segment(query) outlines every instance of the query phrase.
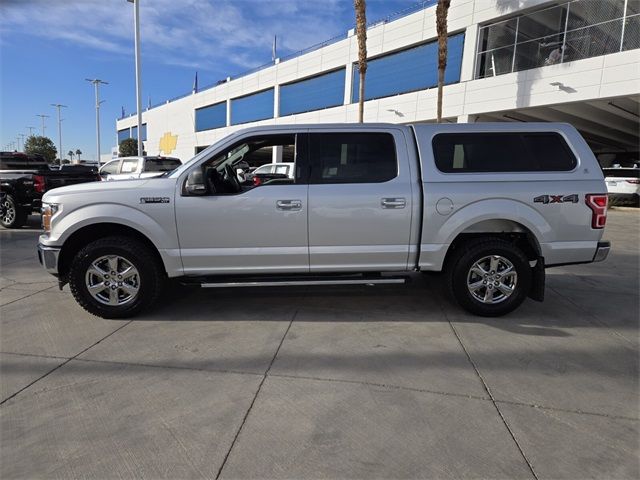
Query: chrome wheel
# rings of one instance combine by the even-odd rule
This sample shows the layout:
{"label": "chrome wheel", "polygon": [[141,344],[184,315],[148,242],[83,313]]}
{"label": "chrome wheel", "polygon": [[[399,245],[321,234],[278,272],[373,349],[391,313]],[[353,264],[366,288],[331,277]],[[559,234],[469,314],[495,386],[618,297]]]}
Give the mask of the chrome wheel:
{"label": "chrome wheel", "polygon": [[468,290],[475,299],[485,304],[495,304],[503,302],[512,295],[515,290],[517,282],[517,273],[511,261],[504,257],[497,255],[493,255],[483,257],[472,265],[467,275],[467,286]]}
{"label": "chrome wheel", "polygon": [[127,304],[133,301],[138,294],[140,287],[140,277],[138,271],[132,263],[123,257],[115,255],[108,255],[99,258],[91,263],[86,272],[85,279],[86,287],[89,293],[94,299],[103,304],[113,306],[119,306]]}
{"label": "chrome wheel", "polygon": [[16,215],[16,211],[15,207],[13,203],[6,199],[2,203],[4,213],[2,217],[2,222],[6,225],[11,225],[15,221]]}

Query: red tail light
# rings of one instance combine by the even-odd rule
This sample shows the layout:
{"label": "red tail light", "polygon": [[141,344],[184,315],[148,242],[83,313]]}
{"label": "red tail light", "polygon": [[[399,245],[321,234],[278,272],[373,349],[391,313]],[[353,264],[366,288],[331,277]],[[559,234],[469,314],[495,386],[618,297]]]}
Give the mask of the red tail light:
{"label": "red tail light", "polygon": [[254,186],[258,186],[262,183],[260,178],[256,176],[253,177],[253,182]]}
{"label": "red tail light", "polygon": [[629,179],[631,180],[626,180],[628,183],[633,184],[640,184],[640,180],[638,179]]}
{"label": "red tail light", "polygon": [[40,193],[44,193],[45,191],[45,180],[43,176],[39,175],[35,175],[33,176],[34,182],[34,188],[36,192]]}
{"label": "red tail light", "polygon": [[592,211],[592,217],[591,226],[595,229],[601,229],[605,227],[606,221],[608,198],[607,194],[587,194],[585,199],[587,205]]}

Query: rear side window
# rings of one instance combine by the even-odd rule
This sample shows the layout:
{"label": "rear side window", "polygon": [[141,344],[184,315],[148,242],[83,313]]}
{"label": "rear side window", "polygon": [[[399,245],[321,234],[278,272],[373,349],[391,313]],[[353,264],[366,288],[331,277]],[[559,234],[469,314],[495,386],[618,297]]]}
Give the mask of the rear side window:
{"label": "rear side window", "polygon": [[166,158],[156,158],[154,159],[146,159],[145,166],[145,171],[150,172],[164,172],[173,170],[181,165],[181,163],[178,159]]}
{"label": "rear side window", "polygon": [[398,172],[395,145],[392,134],[383,133],[318,133],[309,135],[309,157],[311,168],[310,183],[319,184],[354,183],[379,183],[388,181],[396,177]]}
{"label": "rear side window", "polygon": [[433,147],[436,166],[441,171],[447,173],[486,172],[527,172],[550,171],[570,171],[576,167],[577,161],[562,136],[556,133],[520,132],[507,132],[505,133],[457,133],[436,135],[433,140]]}

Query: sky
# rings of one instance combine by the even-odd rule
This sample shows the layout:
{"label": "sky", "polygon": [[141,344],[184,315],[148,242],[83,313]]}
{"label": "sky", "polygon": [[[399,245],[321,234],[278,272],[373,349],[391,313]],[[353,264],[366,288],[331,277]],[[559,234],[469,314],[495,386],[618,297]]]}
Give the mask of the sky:
{"label": "sky", "polygon": [[[51,104],[56,103],[67,105],[62,110],[62,151],[81,149],[83,159],[96,159],[94,87],[85,78],[99,78],[110,83],[101,87],[101,153],[108,153],[116,143],[115,123],[123,108],[127,114],[135,113],[135,80],[133,34],[133,5],[125,0],[0,0],[0,150],[7,150],[10,142],[18,143],[19,134],[28,135],[31,126],[34,134],[41,134],[41,119],[38,114],[50,115],[45,120],[45,134],[58,144],[57,111]],[[356,24],[352,0],[139,0],[141,13],[142,104],[156,104],[191,91],[196,71],[200,88],[267,63],[271,61],[273,38],[277,36],[278,56],[282,57],[346,32]],[[367,0],[367,21],[375,21],[416,5],[416,0]]]}

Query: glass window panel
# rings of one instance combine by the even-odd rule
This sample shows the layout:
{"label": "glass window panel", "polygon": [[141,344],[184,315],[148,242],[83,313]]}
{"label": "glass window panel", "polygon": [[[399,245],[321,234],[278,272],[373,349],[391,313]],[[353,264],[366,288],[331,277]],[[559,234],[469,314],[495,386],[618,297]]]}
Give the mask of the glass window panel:
{"label": "glass window panel", "polygon": [[136,171],[137,169],[138,164],[138,160],[137,158],[135,159],[128,159],[123,160],[122,165],[120,169],[120,173],[124,174],[127,173],[132,173]]}
{"label": "glass window panel", "polygon": [[561,63],[562,59],[563,39],[564,34],[559,34],[519,44],[516,47],[516,56],[514,70],[516,71],[539,67],[552,64]]}
{"label": "glass window panel", "polygon": [[274,108],[274,90],[271,89],[231,100],[231,124],[234,125],[271,118],[273,118]]}
{"label": "glass window panel", "polygon": [[181,162],[176,158],[147,158],[145,162],[145,166],[144,168],[146,172],[162,172],[171,171],[180,166]]}
{"label": "glass window panel", "polygon": [[623,44],[623,50],[628,50],[640,48],[640,15],[636,15],[627,18],[625,26]]}
{"label": "glass window panel", "polygon": [[346,69],[341,69],[336,71],[320,75],[312,78],[281,86],[280,91],[280,115],[283,116],[331,107],[344,104],[345,73]]}
{"label": "glass window panel", "polygon": [[223,102],[196,109],[195,112],[195,123],[196,131],[201,131],[224,127],[226,126],[226,102]]}
{"label": "glass window panel", "polygon": [[145,123],[144,122],[141,126],[142,136],[142,140],[145,141],[147,140],[147,124]]}
{"label": "glass window panel", "polygon": [[520,17],[518,24],[518,42],[524,42],[535,39],[540,39],[547,40],[543,37],[551,37],[555,40],[558,34],[564,33],[564,26],[566,18],[566,6],[559,6],[557,7],[549,8]]}
{"label": "glass window panel", "polygon": [[578,0],[569,4],[569,9],[568,30],[584,27],[611,20],[623,17],[624,0]]}
{"label": "glass window panel", "polygon": [[[365,89],[365,100],[378,98],[430,88],[437,85],[437,60],[438,52],[437,41],[429,43],[368,61]],[[445,84],[455,83],[459,81],[464,39],[464,34],[458,34],[448,38],[448,47],[447,66],[445,72]],[[352,101],[357,103],[359,94],[359,71],[356,64],[353,71]]]}
{"label": "glass window panel", "polygon": [[502,48],[490,51],[479,54],[478,63],[478,69],[477,78],[481,78],[510,73],[512,69],[514,46]]}
{"label": "glass window panel", "polygon": [[437,134],[432,141],[436,166],[440,171],[448,173],[479,172],[516,172],[539,171],[572,171],[577,165],[576,159],[561,136],[555,133],[524,133],[475,133]]}
{"label": "glass window panel", "polygon": [[310,145],[309,159],[311,166],[310,183],[321,184],[352,183],[379,183],[389,181],[397,176],[397,163],[393,136],[389,134],[371,133],[319,133],[310,135]]}
{"label": "glass window panel", "polygon": [[480,36],[479,51],[491,50],[497,48],[501,48],[515,43],[515,36],[517,19],[512,19],[483,27],[480,32]]}
{"label": "glass window panel", "polygon": [[596,56],[603,55],[619,51],[621,37],[622,19],[593,26],[567,32],[566,43],[564,58],[564,62],[575,60],[588,58]]}
{"label": "glass window panel", "polygon": [[120,130],[117,132],[118,140],[118,146],[124,140],[130,138],[130,129],[128,128]]}
{"label": "glass window panel", "polygon": [[138,140],[137,139],[137,126],[133,126],[131,129],[131,138]]}

